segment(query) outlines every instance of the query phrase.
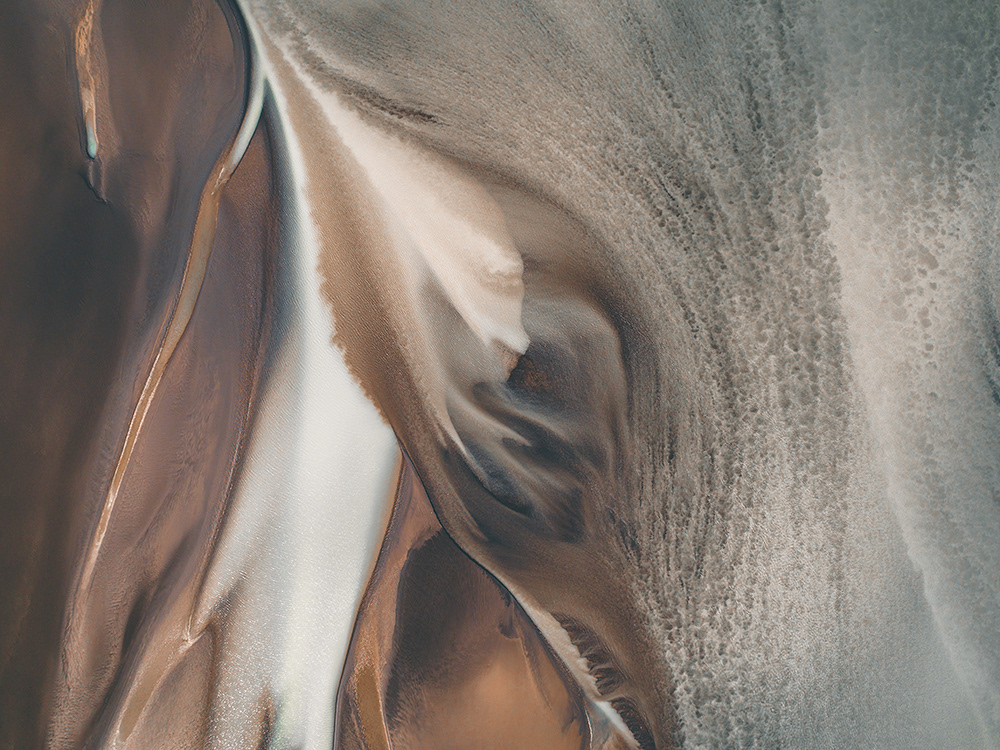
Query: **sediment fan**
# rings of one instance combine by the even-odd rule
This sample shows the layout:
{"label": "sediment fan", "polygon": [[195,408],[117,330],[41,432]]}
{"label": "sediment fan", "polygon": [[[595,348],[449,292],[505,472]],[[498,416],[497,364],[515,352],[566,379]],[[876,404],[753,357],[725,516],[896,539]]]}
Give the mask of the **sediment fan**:
{"label": "sediment fan", "polygon": [[0,4],[0,154],[4,176],[0,231],[0,748],[639,748],[1000,748],[1000,113],[1000,12],[995,2],[622,2],[363,0],[37,0]]}

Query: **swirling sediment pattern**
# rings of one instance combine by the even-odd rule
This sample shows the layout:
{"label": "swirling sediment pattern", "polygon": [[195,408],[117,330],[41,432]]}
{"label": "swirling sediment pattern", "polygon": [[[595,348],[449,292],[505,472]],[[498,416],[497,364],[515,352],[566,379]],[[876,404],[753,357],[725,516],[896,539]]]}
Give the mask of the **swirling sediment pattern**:
{"label": "swirling sediment pattern", "polygon": [[1000,748],[1000,213],[1000,14],[994,2],[658,2],[222,0],[39,0],[0,6],[0,153],[6,178],[0,207],[0,748],[639,748]]}

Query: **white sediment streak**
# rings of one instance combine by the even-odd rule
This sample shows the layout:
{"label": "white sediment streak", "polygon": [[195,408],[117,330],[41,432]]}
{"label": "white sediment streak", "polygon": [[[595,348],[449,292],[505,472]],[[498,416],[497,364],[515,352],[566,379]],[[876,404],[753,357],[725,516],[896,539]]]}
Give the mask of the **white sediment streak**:
{"label": "white sediment streak", "polygon": [[217,728],[208,745],[221,748],[244,746],[256,735],[260,695],[272,695],[277,709],[274,742],[311,750],[332,746],[336,691],[357,608],[384,531],[399,454],[395,436],[347,368],[342,350],[333,343],[335,322],[320,295],[318,235],[309,214],[303,154],[290,121],[279,114],[288,111],[275,76],[270,77],[281,144],[278,150],[290,192],[282,241],[289,261],[278,311],[282,343],[258,406],[257,418],[227,519],[190,628],[197,633],[223,602],[227,602],[229,643],[218,673],[217,694],[226,698],[216,709]]}

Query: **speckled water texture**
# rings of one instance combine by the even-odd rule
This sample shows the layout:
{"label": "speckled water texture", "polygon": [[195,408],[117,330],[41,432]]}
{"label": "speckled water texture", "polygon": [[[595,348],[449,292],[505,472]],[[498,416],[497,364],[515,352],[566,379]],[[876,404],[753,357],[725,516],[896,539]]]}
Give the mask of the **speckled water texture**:
{"label": "speckled water texture", "polygon": [[0,748],[242,748],[369,750],[767,748],[777,750],[1000,748],[1000,41],[1000,8],[995,1],[816,0],[812,2],[221,0],[22,0],[0,3],[0,550]]}

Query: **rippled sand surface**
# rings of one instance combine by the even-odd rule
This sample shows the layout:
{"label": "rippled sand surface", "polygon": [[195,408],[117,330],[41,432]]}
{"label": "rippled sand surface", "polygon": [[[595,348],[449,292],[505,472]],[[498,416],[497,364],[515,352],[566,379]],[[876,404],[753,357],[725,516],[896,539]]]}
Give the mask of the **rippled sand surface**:
{"label": "rippled sand surface", "polygon": [[0,677],[0,748],[668,749],[673,748],[1000,748],[1000,71],[1000,11],[994,1],[647,2],[279,0],[34,0],[0,3]]}

